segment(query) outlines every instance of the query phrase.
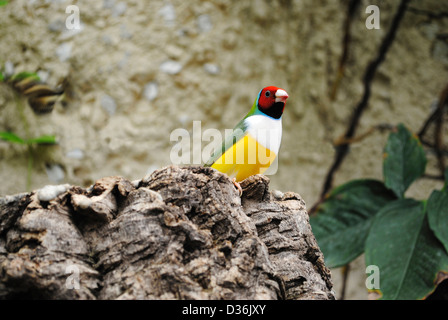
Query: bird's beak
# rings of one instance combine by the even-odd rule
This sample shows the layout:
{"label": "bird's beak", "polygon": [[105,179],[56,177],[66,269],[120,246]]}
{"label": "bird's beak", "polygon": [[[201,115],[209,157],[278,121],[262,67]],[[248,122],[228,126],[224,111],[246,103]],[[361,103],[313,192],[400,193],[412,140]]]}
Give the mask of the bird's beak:
{"label": "bird's beak", "polygon": [[275,102],[281,102],[285,103],[286,99],[289,97],[286,91],[282,90],[283,89],[279,89],[276,91],[275,98],[276,96]]}

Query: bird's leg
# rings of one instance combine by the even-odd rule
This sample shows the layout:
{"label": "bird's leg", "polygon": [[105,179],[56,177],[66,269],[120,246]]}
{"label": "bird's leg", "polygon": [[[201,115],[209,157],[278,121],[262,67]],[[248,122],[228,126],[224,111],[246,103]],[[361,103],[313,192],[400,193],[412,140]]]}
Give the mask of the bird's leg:
{"label": "bird's leg", "polygon": [[235,176],[232,180],[233,183],[238,190],[239,191],[239,195],[241,198],[243,191],[239,183],[235,181],[237,180],[236,179]]}

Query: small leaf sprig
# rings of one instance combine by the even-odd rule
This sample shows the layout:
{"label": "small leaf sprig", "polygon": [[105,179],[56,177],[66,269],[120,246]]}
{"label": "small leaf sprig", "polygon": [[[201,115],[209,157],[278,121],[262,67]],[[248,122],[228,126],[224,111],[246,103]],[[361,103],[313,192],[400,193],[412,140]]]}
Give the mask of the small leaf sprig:
{"label": "small leaf sprig", "polygon": [[310,218],[311,225],[328,267],[340,267],[346,265],[364,252],[366,266],[375,265],[380,272],[380,288],[371,290],[379,294],[380,299],[424,299],[433,292],[439,283],[448,277],[448,169],[445,174],[445,184],[442,190],[434,190],[427,200],[417,200],[405,197],[405,193],[411,184],[425,173],[427,160],[419,139],[400,123],[389,137],[384,149],[383,172],[383,181],[371,179],[361,179],[350,181],[332,190],[316,210],[316,214]]}

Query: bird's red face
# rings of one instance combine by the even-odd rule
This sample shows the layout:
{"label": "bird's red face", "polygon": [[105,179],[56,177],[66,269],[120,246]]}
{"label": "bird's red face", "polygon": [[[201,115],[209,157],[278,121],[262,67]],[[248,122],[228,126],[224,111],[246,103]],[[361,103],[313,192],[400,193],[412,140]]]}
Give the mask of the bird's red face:
{"label": "bird's red face", "polygon": [[259,95],[258,100],[257,106],[259,110],[267,115],[272,117],[278,119],[282,116],[288,95],[285,90],[274,86],[270,86],[262,89]]}

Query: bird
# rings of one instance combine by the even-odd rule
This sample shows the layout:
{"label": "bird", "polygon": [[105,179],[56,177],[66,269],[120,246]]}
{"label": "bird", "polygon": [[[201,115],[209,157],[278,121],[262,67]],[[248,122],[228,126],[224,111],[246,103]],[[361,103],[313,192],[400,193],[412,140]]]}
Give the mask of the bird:
{"label": "bird", "polygon": [[282,118],[288,94],[285,90],[275,86],[267,86],[260,90],[256,99],[247,115],[233,128],[232,133],[225,138],[221,146],[214,150],[209,159],[204,166],[213,168],[228,175],[232,180],[239,192],[240,196],[242,195],[242,189],[239,182],[253,175],[262,174],[271,166],[278,154],[280,148],[282,135]]}

